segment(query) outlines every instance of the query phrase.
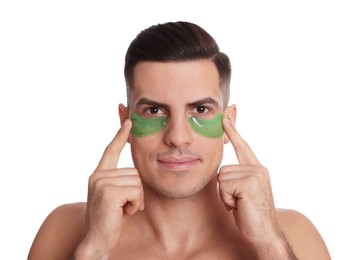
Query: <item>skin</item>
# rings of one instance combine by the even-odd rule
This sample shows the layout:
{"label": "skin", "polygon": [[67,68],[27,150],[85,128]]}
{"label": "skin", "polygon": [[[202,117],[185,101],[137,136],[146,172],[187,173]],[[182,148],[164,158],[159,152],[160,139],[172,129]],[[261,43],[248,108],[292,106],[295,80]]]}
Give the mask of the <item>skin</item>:
{"label": "skin", "polygon": [[[218,75],[213,63],[209,61],[170,63],[142,62],[135,67],[135,85],[129,106],[120,105],[120,115],[122,126],[106,149],[94,173],[90,176],[87,203],[79,203],[60,206],[49,215],[40,229],[33,243],[28,259],[212,259],[331,259],[323,240],[314,226],[305,216],[296,211],[275,209],[269,174],[266,168],[262,166],[249,146],[235,129],[236,111],[235,105],[228,107],[223,104],[219,87]],[[137,138],[131,135],[132,122],[127,118],[135,112],[147,118],[159,116],[167,116],[167,127],[153,135]],[[196,116],[210,119],[220,112],[224,114],[223,122],[224,134],[221,138],[207,138],[194,132],[190,126],[187,117]],[[116,168],[120,154],[126,142],[130,143],[135,168]],[[234,165],[225,165],[219,168],[223,154],[224,144],[233,145],[239,162]]]}

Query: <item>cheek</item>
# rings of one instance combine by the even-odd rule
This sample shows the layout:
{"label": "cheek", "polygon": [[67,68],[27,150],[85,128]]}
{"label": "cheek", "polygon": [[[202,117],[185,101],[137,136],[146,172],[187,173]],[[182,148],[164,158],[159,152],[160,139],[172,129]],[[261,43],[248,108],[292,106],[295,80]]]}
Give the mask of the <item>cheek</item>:
{"label": "cheek", "polygon": [[[211,158],[214,158],[215,161],[221,161],[223,156],[223,150],[224,148],[223,139],[221,138],[217,140],[209,145],[207,148],[210,154]],[[212,147],[214,148],[211,148]]]}
{"label": "cheek", "polygon": [[203,159],[204,165],[210,165],[207,167],[213,167],[213,169],[219,165],[220,165],[222,161],[224,145],[223,142],[223,138],[206,138],[200,137],[200,139],[197,135],[197,139],[200,141],[196,144],[195,149],[202,157]]}
{"label": "cheek", "polygon": [[144,158],[146,152],[147,154],[149,147],[145,145],[144,138],[139,139],[132,136],[131,139],[131,154],[132,152],[133,159],[139,159]]}
{"label": "cheek", "polygon": [[139,138],[132,136],[131,136],[130,140],[130,145],[132,157],[134,164],[135,167],[143,168],[148,166],[149,164],[148,163],[153,161],[154,156],[156,149],[158,146],[158,138],[153,136],[143,137],[144,138]]}

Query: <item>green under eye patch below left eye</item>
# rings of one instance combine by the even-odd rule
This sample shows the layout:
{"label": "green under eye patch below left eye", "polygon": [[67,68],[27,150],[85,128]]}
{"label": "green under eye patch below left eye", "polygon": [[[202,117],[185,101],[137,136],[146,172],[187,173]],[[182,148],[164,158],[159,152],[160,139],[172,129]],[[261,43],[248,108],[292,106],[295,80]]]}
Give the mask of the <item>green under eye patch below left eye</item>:
{"label": "green under eye patch below left eye", "polygon": [[[190,117],[189,120],[190,125],[193,131],[200,135],[204,136],[208,138],[218,138],[222,136],[224,132],[222,125],[222,117],[224,116],[220,113],[211,119],[204,119],[197,117]],[[168,118],[162,116],[151,118],[145,119],[139,116],[138,114],[134,113],[131,117],[133,124],[132,131],[132,135],[136,137],[142,137],[151,135],[161,131],[165,126]]]}
{"label": "green under eye patch below left eye", "polygon": [[197,117],[190,117],[189,120],[191,126],[194,131],[200,135],[210,138],[218,138],[222,136],[224,132],[223,125],[222,127],[222,122],[223,114],[219,112],[214,118],[210,119],[204,119]]}

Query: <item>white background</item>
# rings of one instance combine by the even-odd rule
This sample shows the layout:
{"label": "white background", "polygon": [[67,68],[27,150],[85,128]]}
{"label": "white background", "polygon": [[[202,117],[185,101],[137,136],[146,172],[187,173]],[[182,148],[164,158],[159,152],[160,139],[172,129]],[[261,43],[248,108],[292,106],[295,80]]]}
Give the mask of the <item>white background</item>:
{"label": "white background", "polygon": [[[144,28],[162,22],[184,20],[197,23],[213,35],[222,50],[230,56],[233,68],[231,102],[238,105],[238,129],[270,172],[277,207],[296,209],[310,218],[325,239],[333,259],[347,259],[346,244],[346,197],[346,135],[347,39],[347,10],[342,1],[207,1],[121,1],[40,1],[0,1],[0,171],[0,215],[1,259],[26,259],[32,240],[47,214],[60,204],[86,200],[87,180],[97,164],[104,149],[119,127],[117,104],[126,101],[123,75],[124,55],[131,40]],[[132,166],[128,146],[122,155],[120,166]],[[225,163],[235,163],[232,148],[227,145]]]}

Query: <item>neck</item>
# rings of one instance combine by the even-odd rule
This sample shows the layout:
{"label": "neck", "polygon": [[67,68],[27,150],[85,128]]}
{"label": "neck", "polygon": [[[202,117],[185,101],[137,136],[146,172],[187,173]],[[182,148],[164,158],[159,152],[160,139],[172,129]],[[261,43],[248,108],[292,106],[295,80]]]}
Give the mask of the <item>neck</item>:
{"label": "neck", "polygon": [[198,193],[188,198],[178,199],[166,198],[145,190],[145,211],[143,212],[145,221],[147,221],[157,241],[168,250],[183,250],[182,245],[187,249],[191,246],[207,241],[213,237],[224,232],[226,225],[230,226],[233,222],[233,217],[231,212],[226,211],[219,197],[217,190],[217,181],[215,176],[206,187]]}

